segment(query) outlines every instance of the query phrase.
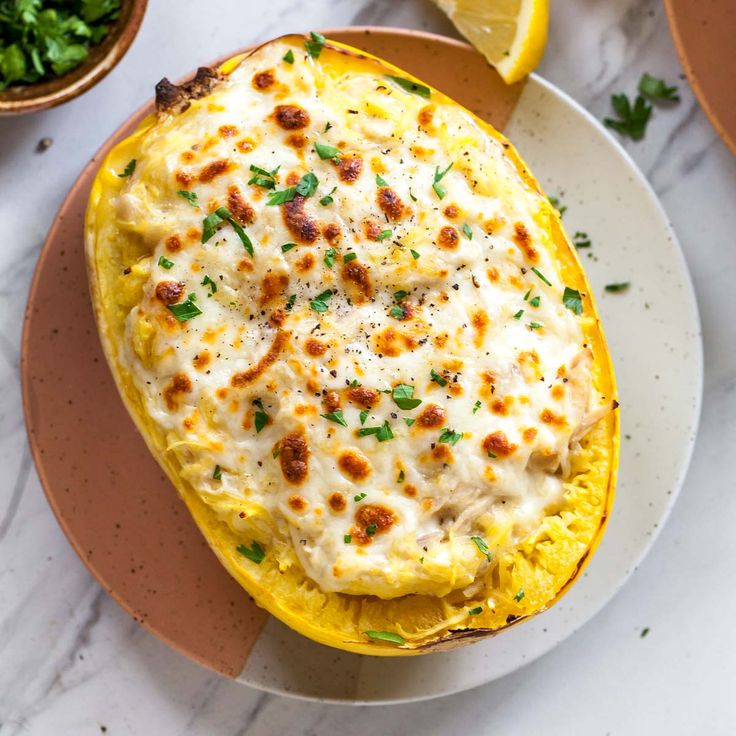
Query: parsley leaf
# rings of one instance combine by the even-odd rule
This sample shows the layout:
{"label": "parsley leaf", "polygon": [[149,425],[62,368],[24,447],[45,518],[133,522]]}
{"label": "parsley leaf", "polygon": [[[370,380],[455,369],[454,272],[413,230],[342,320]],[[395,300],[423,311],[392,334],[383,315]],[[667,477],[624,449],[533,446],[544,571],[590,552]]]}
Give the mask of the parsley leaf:
{"label": "parsley leaf", "polygon": [[336,411],[321,415],[322,418],[340,425],[344,427],[348,426],[341,409]]}
{"label": "parsley leaf", "polygon": [[171,269],[174,265],[174,262],[173,262],[162,255],[158,260],[158,265],[163,268],[167,270]]}
{"label": "parsley leaf", "polygon": [[486,557],[488,561],[491,561],[492,556],[488,547],[485,541],[479,536],[474,536],[470,538],[475,544],[479,551]]}
{"label": "parsley leaf", "polygon": [[463,432],[457,432],[448,428],[442,429],[439,439],[439,443],[445,443],[450,444],[454,446],[463,438]]}
{"label": "parsley leaf", "polygon": [[403,320],[406,316],[406,312],[404,308],[398,305],[392,307],[389,312],[390,316],[394,318],[399,320]]}
{"label": "parsley leaf", "polygon": [[525,592],[521,587],[517,592],[514,597],[515,602],[520,602],[525,596]]}
{"label": "parsley leaf", "polygon": [[468,614],[471,615],[478,615],[483,612],[483,607],[479,606],[468,610]]}
{"label": "parsley leaf", "polygon": [[256,432],[259,433],[263,430],[268,423],[269,418],[263,406],[261,399],[257,399],[253,401],[258,410],[255,412],[254,421]]}
{"label": "parsley leaf", "polygon": [[196,298],[195,294],[190,294],[186,300],[180,303],[167,305],[168,309],[175,317],[178,321],[183,322],[203,313],[194,302]]}
{"label": "parsley leaf", "polygon": [[426,99],[429,99],[431,95],[431,91],[429,87],[402,77],[390,75],[385,75],[405,91],[418,95]]}
{"label": "parsley leaf", "polygon": [[288,297],[285,307],[286,311],[291,311],[293,307],[296,300],[296,294],[293,294]]}
{"label": "parsley leaf", "polygon": [[439,199],[443,199],[446,195],[446,189],[439,184],[439,183],[453,166],[452,161],[442,172],[437,165],[435,169],[434,178],[432,186]]}
{"label": "parsley leaf", "polygon": [[473,236],[473,234],[472,230],[469,225],[465,222],[462,229],[464,234],[468,240],[472,240]]}
{"label": "parsley leaf", "polygon": [[677,93],[677,86],[667,86],[664,80],[655,77],[645,72],[641,78],[638,85],[638,90],[640,94],[653,100],[660,100],[677,102],[681,99]]}
{"label": "parsley leaf", "polygon": [[604,118],[604,125],[616,131],[623,136],[627,136],[636,141],[643,138],[653,109],[642,95],[637,95],[633,106],[625,93],[611,96],[611,104],[619,119]]}
{"label": "parsley leaf", "polygon": [[345,536],[344,534],[343,540],[345,544],[350,544],[352,540],[352,538],[350,534],[346,534]]}
{"label": "parsley leaf", "polygon": [[576,231],[573,237],[573,244],[576,249],[588,248],[591,247],[591,242],[586,232]]}
{"label": "parsley leaf", "polygon": [[387,187],[389,186],[385,179],[379,174],[376,174],[375,181],[377,186],[380,187]]}
{"label": "parsley leaf", "polygon": [[630,282],[618,282],[605,285],[605,291],[612,293],[618,293],[626,291],[630,286]]}
{"label": "parsley leaf", "polygon": [[375,240],[379,242],[387,239],[391,237],[393,233],[393,230],[389,229],[385,229],[387,230],[384,230],[376,236]]}
{"label": "parsley leaf", "polygon": [[364,492],[362,492],[354,496],[354,500],[356,503],[362,501],[368,495]]}
{"label": "parsley leaf", "polygon": [[297,247],[297,243],[289,242],[282,245],[281,248],[282,253],[285,253],[294,248]]}
{"label": "parsley leaf", "polygon": [[430,372],[431,380],[443,387],[447,385],[448,381],[438,373],[432,368]]}
{"label": "parsley leaf", "polygon": [[384,641],[398,645],[403,645],[406,643],[403,637],[396,633],[392,632],[369,630],[362,632],[368,637],[375,640]]}
{"label": "parsley leaf", "polygon": [[214,234],[218,225],[223,222],[228,222],[235,231],[249,255],[254,256],[254,250],[251,240],[242,227],[234,218],[227,208],[221,207],[203,219],[203,229],[201,241],[204,245]]}
{"label": "parsley leaf", "polygon": [[311,32],[309,40],[305,41],[304,45],[308,55],[312,58],[318,59],[326,42],[326,38],[321,34],[317,32]]}
{"label": "parsley leaf", "polygon": [[395,438],[387,419],[382,426],[376,427],[363,427],[358,430],[358,435],[361,436],[375,435],[378,442],[382,442]]}
{"label": "parsley leaf", "polygon": [[198,200],[198,196],[195,192],[191,192],[186,190],[178,190],[177,194],[187,200],[189,204],[193,207],[198,208],[199,206]]}
{"label": "parsley leaf", "polygon": [[329,307],[328,303],[333,295],[332,290],[328,289],[321,293],[314,299],[310,301],[310,307],[317,312],[326,312]]}
{"label": "parsley leaf", "polygon": [[249,170],[255,174],[255,175],[248,180],[248,185],[256,185],[268,189],[274,189],[276,184],[275,176],[281,166],[276,166],[273,170],[269,171],[263,168],[253,164],[251,164]]}
{"label": "parsley leaf", "polygon": [[329,193],[329,194],[322,197],[319,201],[322,206],[327,206],[333,203],[334,199],[332,196],[338,187],[336,185]]}
{"label": "parsley leaf", "polygon": [[336,147],[320,143],[315,141],[314,147],[316,152],[322,160],[331,159],[337,163],[341,154],[340,150]]}
{"label": "parsley leaf", "polygon": [[582,314],[583,310],[581,295],[579,291],[566,286],[563,293],[562,302],[565,306],[577,315]]}
{"label": "parsley leaf", "polygon": [[325,253],[324,260],[325,265],[329,268],[332,268],[334,264],[334,259],[338,252],[333,248],[329,248]]}
{"label": "parsley leaf", "polygon": [[552,286],[552,283],[535,267],[531,267],[531,271],[537,275],[539,279],[549,286]]}
{"label": "parsley leaf", "polygon": [[410,252],[414,260],[418,260],[420,257],[420,253],[413,249],[410,249]]}
{"label": "parsley leaf", "polygon": [[349,252],[343,256],[343,263],[348,263],[353,260],[357,259],[357,254],[354,252]]}
{"label": "parsley leaf", "polygon": [[419,406],[422,402],[422,400],[414,397],[415,386],[404,384],[398,384],[392,388],[392,398],[399,408],[403,410],[411,410]]}
{"label": "parsley leaf", "polygon": [[364,425],[367,418],[369,414],[369,410],[365,409],[360,412],[359,417],[360,422],[361,426]]}
{"label": "parsley leaf", "polygon": [[240,545],[236,547],[236,551],[243,555],[248,559],[256,564],[261,564],[261,563],[265,557],[265,551],[258,542],[253,541],[251,548]]}
{"label": "parsley leaf", "polygon": [[203,281],[202,279],[201,285],[210,287],[210,293],[207,295],[210,296],[217,292],[217,285],[215,281],[211,279],[209,275],[205,275]]}
{"label": "parsley leaf", "polygon": [[131,176],[134,172],[137,164],[137,159],[131,159],[126,166],[123,172],[117,175],[121,178],[126,178]]}
{"label": "parsley leaf", "polygon": [[535,307],[539,307],[541,299],[541,297],[537,295],[537,296],[533,297],[529,302],[530,306]]}
{"label": "parsley leaf", "polygon": [[213,479],[217,480],[221,480],[222,476],[222,472],[221,468],[218,463],[217,465],[216,463],[213,473]]}
{"label": "parsley leaf", "polygon": [[289,49],[283,57],[282,57],[285,62],[289,64],[293,64],[295,59],[294,54],[292,49]]}
{"label": "parsley leaf", "polygon": [[481,408],[482,404],[480,400],[477,400],[474,405],[472,412],[474,414],[476,414],[479,409]]}
{"label": "parsley leaf", "polygon": [[296,193],[297,193],[305,197],[310,197],[315,192],[319,182],[315,174],[311,172],[309,172],[302,177],[296,187]]}
{"label": "parsley leaf", "polygon": [[513,316],[513,318],[518,320],[519,319],[520,319],[524,312],[524,310],[523,309],[519,309]]}

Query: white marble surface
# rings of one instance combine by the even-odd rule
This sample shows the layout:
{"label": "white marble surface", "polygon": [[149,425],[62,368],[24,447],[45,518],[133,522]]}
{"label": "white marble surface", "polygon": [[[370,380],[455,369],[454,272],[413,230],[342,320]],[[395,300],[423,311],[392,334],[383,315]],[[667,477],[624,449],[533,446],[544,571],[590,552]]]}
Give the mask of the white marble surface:
{"label": "white marble surface", "polygon": [[[82,166],[108,134],[149,95],[159,76],[178,77],[198,62],[285,31],[353,24],[379,24],[423,28],[453,35],[452,27],[424,0],[208,0],[151,0],[144,26],[124,61],[106,80],[82,98],[56,110],[15,120],[0,119],[0,273],[0,509],[0,735],[203,734],[214,736],[421,734],[519,734],[541,729],[550,734],[733,734],[734,680],[731,663],[735,650],[733,561],[736,557],[736,470],[731,460],[736,442],[736,320],[732,318],[736,262],[736,162],[714,132],[683,81],[679,106],[656,114],[645,141],[626,145],[657,191],[677,231],[694,278],[704,329],[706,370],[703,418],[692,466],[679,501],[654,550],[615,599],[583,629],[545,658],[490,686],[432,702],[380,708],[352,708],[300,702],[257,692],[213,675],[175,653],[142,630],[98,588],[67,543],[46,504],[28,454],[20,402],[18,361],[22,311],[36,258],[54,213]],[[610,93],[633,89],[643,70],[675,80],[681,71],[657,0],[553,0],[551,38],[541,72],[600,118],[607,114]],[[55,144],[44,154],[33,153],[38,139],[51,136]],[[664,369],[678,371],[676,361]]]}

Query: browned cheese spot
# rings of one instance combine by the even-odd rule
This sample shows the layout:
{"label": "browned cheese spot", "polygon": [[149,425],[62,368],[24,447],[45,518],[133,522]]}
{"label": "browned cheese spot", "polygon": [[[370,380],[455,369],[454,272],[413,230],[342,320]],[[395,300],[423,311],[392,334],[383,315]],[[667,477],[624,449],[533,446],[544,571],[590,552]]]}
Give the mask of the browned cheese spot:
{"label": "browned cheese spot", "polygon": [[232,166],[232,162],[228,160],[224,159],[212,162],[203,167],[198,176],[199,181],[205,183],[209,182],[218,176],[230,170]]}
{"label": "browned cheese spot", "polygon": [[346,497],[341,493],[335,492],[329,496],[328,500],[328,504],[331,510],[337,513],[344,511],[347,505]]}
{"label": "browned cheese spot", "polygon": [[379,207],[391,220],[396,221],[401,219],[405,211],[405,207],[402,201],[398,195],[393,189],[386,187],[381,187],[377,193],[377,202]]}
{"label": "browned cheese spot", "polygon": [[255,219],[255,210],[244,198],[237,185],[230,185],[228,189],[227,208],[236,220],[242,225],[251,224]]}
{"label": "browned cheese spot", "polygon": [[269,69],[255,74],[252,80],[253,87],[260,91],[266,90],[274,84],[275,78],[273,70]]}
{"label": "browned cheese spot", "polygon": [[206,349],[202,349],[198,354],[194,356],[193,361],[193,365],[199,370],[201,370],[211,363],[211,353]]}
{"label": "browned cheese spot", "polygon": [[185,151],[180,154],[180,158],[183,162],[188,163],[190,163],[195,157],[195,156],[194,152],[193,152],[189,150]]}
{"label": "browned cheese spot", "polygon": [[443,407],[436,404],[428,404],[422,411],[416,419],[416,425],[423,428],[438,428],[443,426],[446,420],[446,413]]}
{"label": "browned cheese spot", "polygon": [[282,295],[289,283],[289,276],[286,274],[267,274],[263,279],[261,287],[261,292],[259,300],[260,306],[264,306],[276,298]]}
{"label": "browned cheese spot", "polygon": [[341,236],[341,231],[340,226],[336,223],[329,223],[322,228],[322,233],[326,240],[333,244],[339,240]]}
{"label": "browned cheese spot", "polygon": [[531,237],[527,229],[523,223],[515,223],[513,239],[515,243],[523,253],[524,253],[528,260],[534,263],[538,260],[538,253],[531,243]]}
{"label": "browned cheese spot", "polygon": [[307,507],[307,501],[302,496],[298,495],[293,495],[289,497],[287,502],[289,507],[296,512],[300,512],[304,511]]}
{"label": "browned cheese spot", "polygon": [[308,142],[307,138],[303,134],[299,133],[295,133],[288,136],[286,140],[287,144],[288,144],[296,149],[301,149],[305,147]]}
{"label": "browned cheese spot", "polygon": [[446,206],[443,212],[445,216],[449,219],[453,219],[457,218],[459,214],[459,210],[457,206],[453,204],[449,204],[451,205]]}
{"label": "browned cheese spot", "polygon": [[531,427],[523,430],[522,435],[525,442],[529,443],[533,442],[536,437],[538,432],[536,428]]}
{"label": "browned cheese spot", "polygon": [[353,301],[358,304],[363,303],[373,296],[373,288],[369,270],[366,266],[356,260],[352,260],[342,266],[341,273],[344,280],[352,287],[350,290]]}
{"label": "browned cheese spot", "polygon": [[381,396],[380,392],[377,390],[361,386],[346,388],[346,393],[349,401],[365,408],[371,409],[379,403]]}
{"label": "browned cheese spot", "polygon": [[434,112],[434,108],[430,105],[426,105],[419,110],[418,117],[418,123],[424,127],[428,127],[433,122]]}
{"label": "browned cheese spot", "polygon": [[551,409],[544,409],[540,414],[540,420],[546,424],[562,428],[566,426],[567,422],[564,416],[555,414]]}
{"label": "browned cheese spot", "polygon": [[338,466],[343,474],[356,482],[364,481],[372,472],[372,467],[367,457],[358,451],[350,450],[346,450],[338,457]]}
{"label": "browned cheese spot", "polygon": [[487,313],[484,310],[480,309],[473,313],[472,318],[472,324],[476,331],[474,343],[476,347],[480,347],[483,343],[490,321]]}
{"label": "browned cheese spot", "polygon": [[362,171],[363,163],[362,158],[355,156],[357,157],[342,157],[337,165],[338,169],[338,174],[341,181],[352,184],[358,179]]}
{"label": "browned cheese spot", "polygon": [[319,234],[319,229],[316,221],[305,212],[305,206],[306,198],[300,194],[296,194],[293,200],[286,202],[282,205],[282,214],[285,224],[294,238],[298,241],[304,243],[313,243],[317,238]]}
{"label": "browned cheese spot", "polygon": [[238,128],[232,125],[223,125],[218,128],[218,132],[221,137],[225,139],[230,138],[238,134]]}
{"label": "browned cheese spot", "polygon": [[166,305],[174,304],[179,301],[185,289],[185,285],[183,282],[169,281],[162,281],[157,284],[155,290],[156,298]]}
{"label": "browned cheese spot", "polygon": [[295,266],[296,270],[301,273],[305,273],[309,271],[315,264],[315,256],[311,253],[305,253],[301,258],[296,261]]}
{"label": "browned cheese spot", "polygon": [[310,355],[316,357],[323,355],[327,351],[328,345],[315,338],[310,337],[306,343],[306,352]]}
{"label": "browned cheese spot", "polygon": [[459,241],[459,235],[457,230],[451,226],[445,226],[440,231],[438,237],[438,244],[443,248],[450,250],[456,249]]}
{"label": "browned cheese spot", "polygon": [[325,394],[323,401],[326,411],[329,413],[335,412],[339,410],[341,406],[341,402],[340,395],[335,391],[330,391]]}
{"label": "browned cheese spot", "polygon": [[310,117],[307,111],[297,105],[290,104],[288,105],[277,105],[274,111],[274,116],[278,124],[285,130],[300,130],[308,126],[310,122]]}
{"label": "browned cheese spot", "polygon": [[276,360],[287,342],[289,333],[279,329],[277,332],[273,342],[264,356],[261,357],[257,363],[249,368],[245,371],[235,374],[231,379],[231,385],[236,388],[241,388],[246,386],[252,382],[266,371]]}
{"label": "browned cheese spot", "polygon": [[171,253],[175,253],[181,250],[182,246],[181,240],[178,235],[172,235],[166,239],[165,243],[167,250]]}
{"label": "browned cheese spot", "polygon": [[381,233],[382,229],[380,224],[374,221],[366,221],[364,224],[364,229],[366,237],[371,240],[376,240]]}
{"label": "browned cheese spot", "polygon": [[406,496],[414,498],[417,494],[417,489],[414,485],[410,484],[405,484],[403,487],[403,491]]}
{"label": "browned cheese spot", "polygon": [[565,394],[565,390],[563,386],[559,384],[555,384],[551,389],[551,394],[554,399],[559,400],[563,399]]}
{"label": "browned cheese spot", "polygon": [[498,457],[506,457],[510,455],[518,449],[518,445],[509,442],[506,434],[502,431],[497,431],[486,436],[482,443],[482,447],[486,454],[492,453]]}
{"label": "browned cheese spot", "polygon": [[308,467],[309,447],[302,433],[294,432],[285,436],[281,441],[279,447],[281,451],[279,455],[279,460],[282,472],[286,480],[290,483],[296,485],[303,483],[307,476],[308,472]]}
{"label": "browned cheese spot", "polygon": [[188,393],[192,390],[192,382],[186,374],[180,373],[173,377],[171,381],[164,390],[164,397],[167,408],[171,411],[175,411],[178,407],[178,402],[176,398],[179,394]]}
{"label": "browned cheese spot", "polygon": [[508,415],[509,413],[510,406],[513,402],[513,397],[506,396],[502,399],[497,399],[492,402],[491,407],[492,412],[499,415]]}
{"label": "browned cheese spot", "polygon": [[388,327],[381,332],[374,335],[373,339],[375,352],[388,357],[396,357],[400,355],[405,351],[410,351],[416,348],[418,342],[412,336],[403,334],[392,327]]}
{"label": "browned cheese spot", "polygon": [[[363,546],[371,543],[373,536],[387,532],[394,524],[397,520],[393,512],[384,506],[376,504],[364,504],[355,512],[355,519],[356,525],[350,529],[353,543]],[[374,532],[371,536],[366,532],[370,526]]]}
{"label": "browned cheese spot", "polygon": [[189,173],[181,171],[177,171],[175,174],[175,178],[178,184],[187,189],[193,180],[193,177]]}

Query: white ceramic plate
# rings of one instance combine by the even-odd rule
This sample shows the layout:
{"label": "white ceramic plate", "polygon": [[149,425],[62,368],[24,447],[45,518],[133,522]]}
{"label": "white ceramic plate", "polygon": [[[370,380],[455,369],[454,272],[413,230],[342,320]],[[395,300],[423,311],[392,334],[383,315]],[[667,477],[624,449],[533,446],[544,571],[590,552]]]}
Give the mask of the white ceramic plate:
{"label": "white ceramic plate", "polygon": [[[543,655],[588,621],[620,588],[653,543],[679,492],[691,455],[698,421],[702,389],[702,348],[698,310],[684,258],[656,195],[630,158],[594,118],[561,91],[535,75],[528,82],[505,131],[547,191],[568,207],[563,220],[571,235],[576,231],[588,232],[593,247],[580,252],[595,293],[615,366],[621,400],[622,438],[618,491],[607,533],[586,572],[565,597],[550,610],[496,637],[454,651],[409,658],[380,658],[349,654],[315,644],[270,618],[238,680],[253,687],[308,699],[364,704],[414,701],[444,695],[482,685],[513,671]],[[604,291],[606,283],[631,281],[629,291],[613,294]]]}

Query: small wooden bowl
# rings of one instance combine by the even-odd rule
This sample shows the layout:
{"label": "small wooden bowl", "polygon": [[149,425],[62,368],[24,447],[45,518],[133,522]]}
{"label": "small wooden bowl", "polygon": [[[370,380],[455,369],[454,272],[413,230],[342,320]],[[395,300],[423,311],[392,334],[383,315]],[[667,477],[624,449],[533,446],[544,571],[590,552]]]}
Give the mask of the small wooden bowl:
{"label": "small wooden bowl", "polygon": [[11,86],[0,93],[0,116],[22,114],[49,108],[59,105],[74,98],[90,88],[110,72],[118,62],[122,59],[139,30],[147,4],[147,0],[121,0],[119,16],[101,43],[91,48],[88,58],[79,66],[65,75],[35,84],[22,84]]}

